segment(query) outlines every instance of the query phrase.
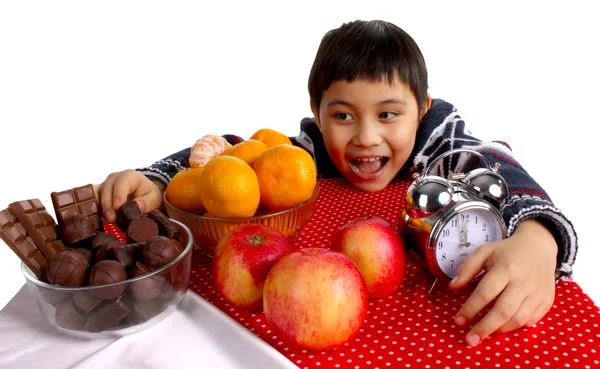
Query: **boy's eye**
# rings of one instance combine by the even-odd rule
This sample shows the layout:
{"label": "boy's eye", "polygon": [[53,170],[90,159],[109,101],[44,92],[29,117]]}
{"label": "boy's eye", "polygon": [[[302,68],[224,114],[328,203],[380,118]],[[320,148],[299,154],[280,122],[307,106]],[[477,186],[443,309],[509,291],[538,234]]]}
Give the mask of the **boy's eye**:
{"label": "boy's eye", "polygon": [[344,120],[344,121],[353,119],[352,118],[351,114],[340,112],[334,114],[334,117],[339,120]]}
{"label": "boy's eye", "polygon": [[379,118],[382,119],[386,120],[395,118],[399,114],[392,112],[383,112],[379,114]]}

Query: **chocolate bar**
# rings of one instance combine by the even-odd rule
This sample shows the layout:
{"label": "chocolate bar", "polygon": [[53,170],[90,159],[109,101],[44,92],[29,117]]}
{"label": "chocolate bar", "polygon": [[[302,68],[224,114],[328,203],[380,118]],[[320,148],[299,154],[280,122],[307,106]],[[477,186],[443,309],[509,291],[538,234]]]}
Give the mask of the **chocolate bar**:
{"label": "chocolate bar", "polygon": [[38,279],[42,277],[48,262],[47,260],[37,247],[32,239],[26,232],[22,225],[11,210],[9,208],[0,211],[0,237],[12,250],[35,275]]}
{"label": "chocolate bar", "polygon": [[93,187],[93,185],[90,184],[59,192],[52,192],[51,197],[58,223],[61,226],[69,219],[77,214],[92,217],[98,231],[103,231],[102,219],[99,211],[99,207]]}
{"label": "chocolate bar", "polygon": [[32,199],[28,200],[18,201],[9,204],[9,208],[15,215],[26,231],[30,236],[38,248],[48,260],[52,259],[57,253],[65,249],[63,242],[59,238],[57,226],[53,218],[47,211],[39,199]]}
{"label": "chocolate bar", "polygon": [[97,232],[97,225],[93,217],[77,214],[63,222],[60,231],[62,239],[67,245],[71,246],[78,242],[94,236]]}

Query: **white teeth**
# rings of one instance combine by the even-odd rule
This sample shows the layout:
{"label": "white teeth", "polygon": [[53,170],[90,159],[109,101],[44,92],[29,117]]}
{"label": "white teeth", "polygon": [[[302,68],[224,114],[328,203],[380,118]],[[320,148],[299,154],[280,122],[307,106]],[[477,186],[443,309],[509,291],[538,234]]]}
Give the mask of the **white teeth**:
{"label": "white teeth", "polygon": [[371,157],[367,158],[360,158],[356,159],[357,161],[368,162],[372,162],[377,160],[381,160],[383,158],[381,157]]}

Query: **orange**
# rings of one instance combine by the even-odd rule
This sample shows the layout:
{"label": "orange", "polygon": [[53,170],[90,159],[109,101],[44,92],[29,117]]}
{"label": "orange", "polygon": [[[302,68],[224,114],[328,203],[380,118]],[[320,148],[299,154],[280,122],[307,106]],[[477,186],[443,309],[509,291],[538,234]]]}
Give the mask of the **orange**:
{"label": "orange", "polygon": [[209,213],[216,217],[228,218],[237,217],[251,217],[257,209],[260,201],[260,194],[258,181],[255,171],[244,160],[231,156],[219,156],[209,161],[204,168],[199,179],[202,184],[201,200],[203,204]]}
{"label": "orange", "polygon": [[303,149],[292,145],[282,144],[270,148],[258,157],[253,166],[258,179],[262,204],[273,211],[279,211],[293,207],[309,199],[313,193],[316,183],[317,174],[315,164],[310,154]]}
{"label": "orange", "polygon": [[197,214],[203,213],[205,210],[200,197],[202,190],[200,176],[203,170],[203,166],[196,168],[190,168],[179,171],[171,180],[166,187],[165,194],[167,201],[175,207],[184,211]]}
{"label": "orange", "polygon": [[213,158],[218,156],[233,145],[228,143],[226,139],[220,136],[210,134],[204,136],[197,140],[191,148],[189,159],[190,165],[192,167],[197,167],[206,165],[207,162]]}
{"label": "orange", "polygon": [[227,155],[237,157],[243,160],[251,166],[252,166],[257,157],[269,148],[265,143],[254,139],[250,139],[239,143],[224,151],[221,155]]}
{"label": "orange", "polygon": [[268,147],[272,147],[281,144],[285,144],[292,145],[291,140],[287,136],[282,133],[272,129],[267,128],[263,128],[254,133],[249,139],[254,139],[265,143]]}

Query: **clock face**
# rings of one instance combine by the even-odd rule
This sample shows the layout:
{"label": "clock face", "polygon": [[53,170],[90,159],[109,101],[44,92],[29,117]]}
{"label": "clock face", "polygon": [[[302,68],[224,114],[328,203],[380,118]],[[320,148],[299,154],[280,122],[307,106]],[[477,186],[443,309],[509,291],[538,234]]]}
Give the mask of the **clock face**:
{"label": "clock face", "polygon": [[441,271],[452,279],[455,276],[459,267],[466,258],[478,247],[484,244],[500,240],[504,237],[501,226],[496,217],[491,213],[483,209],[470,209],[465,210],[450,218],[439,233],[435,243],[437,263]]}

